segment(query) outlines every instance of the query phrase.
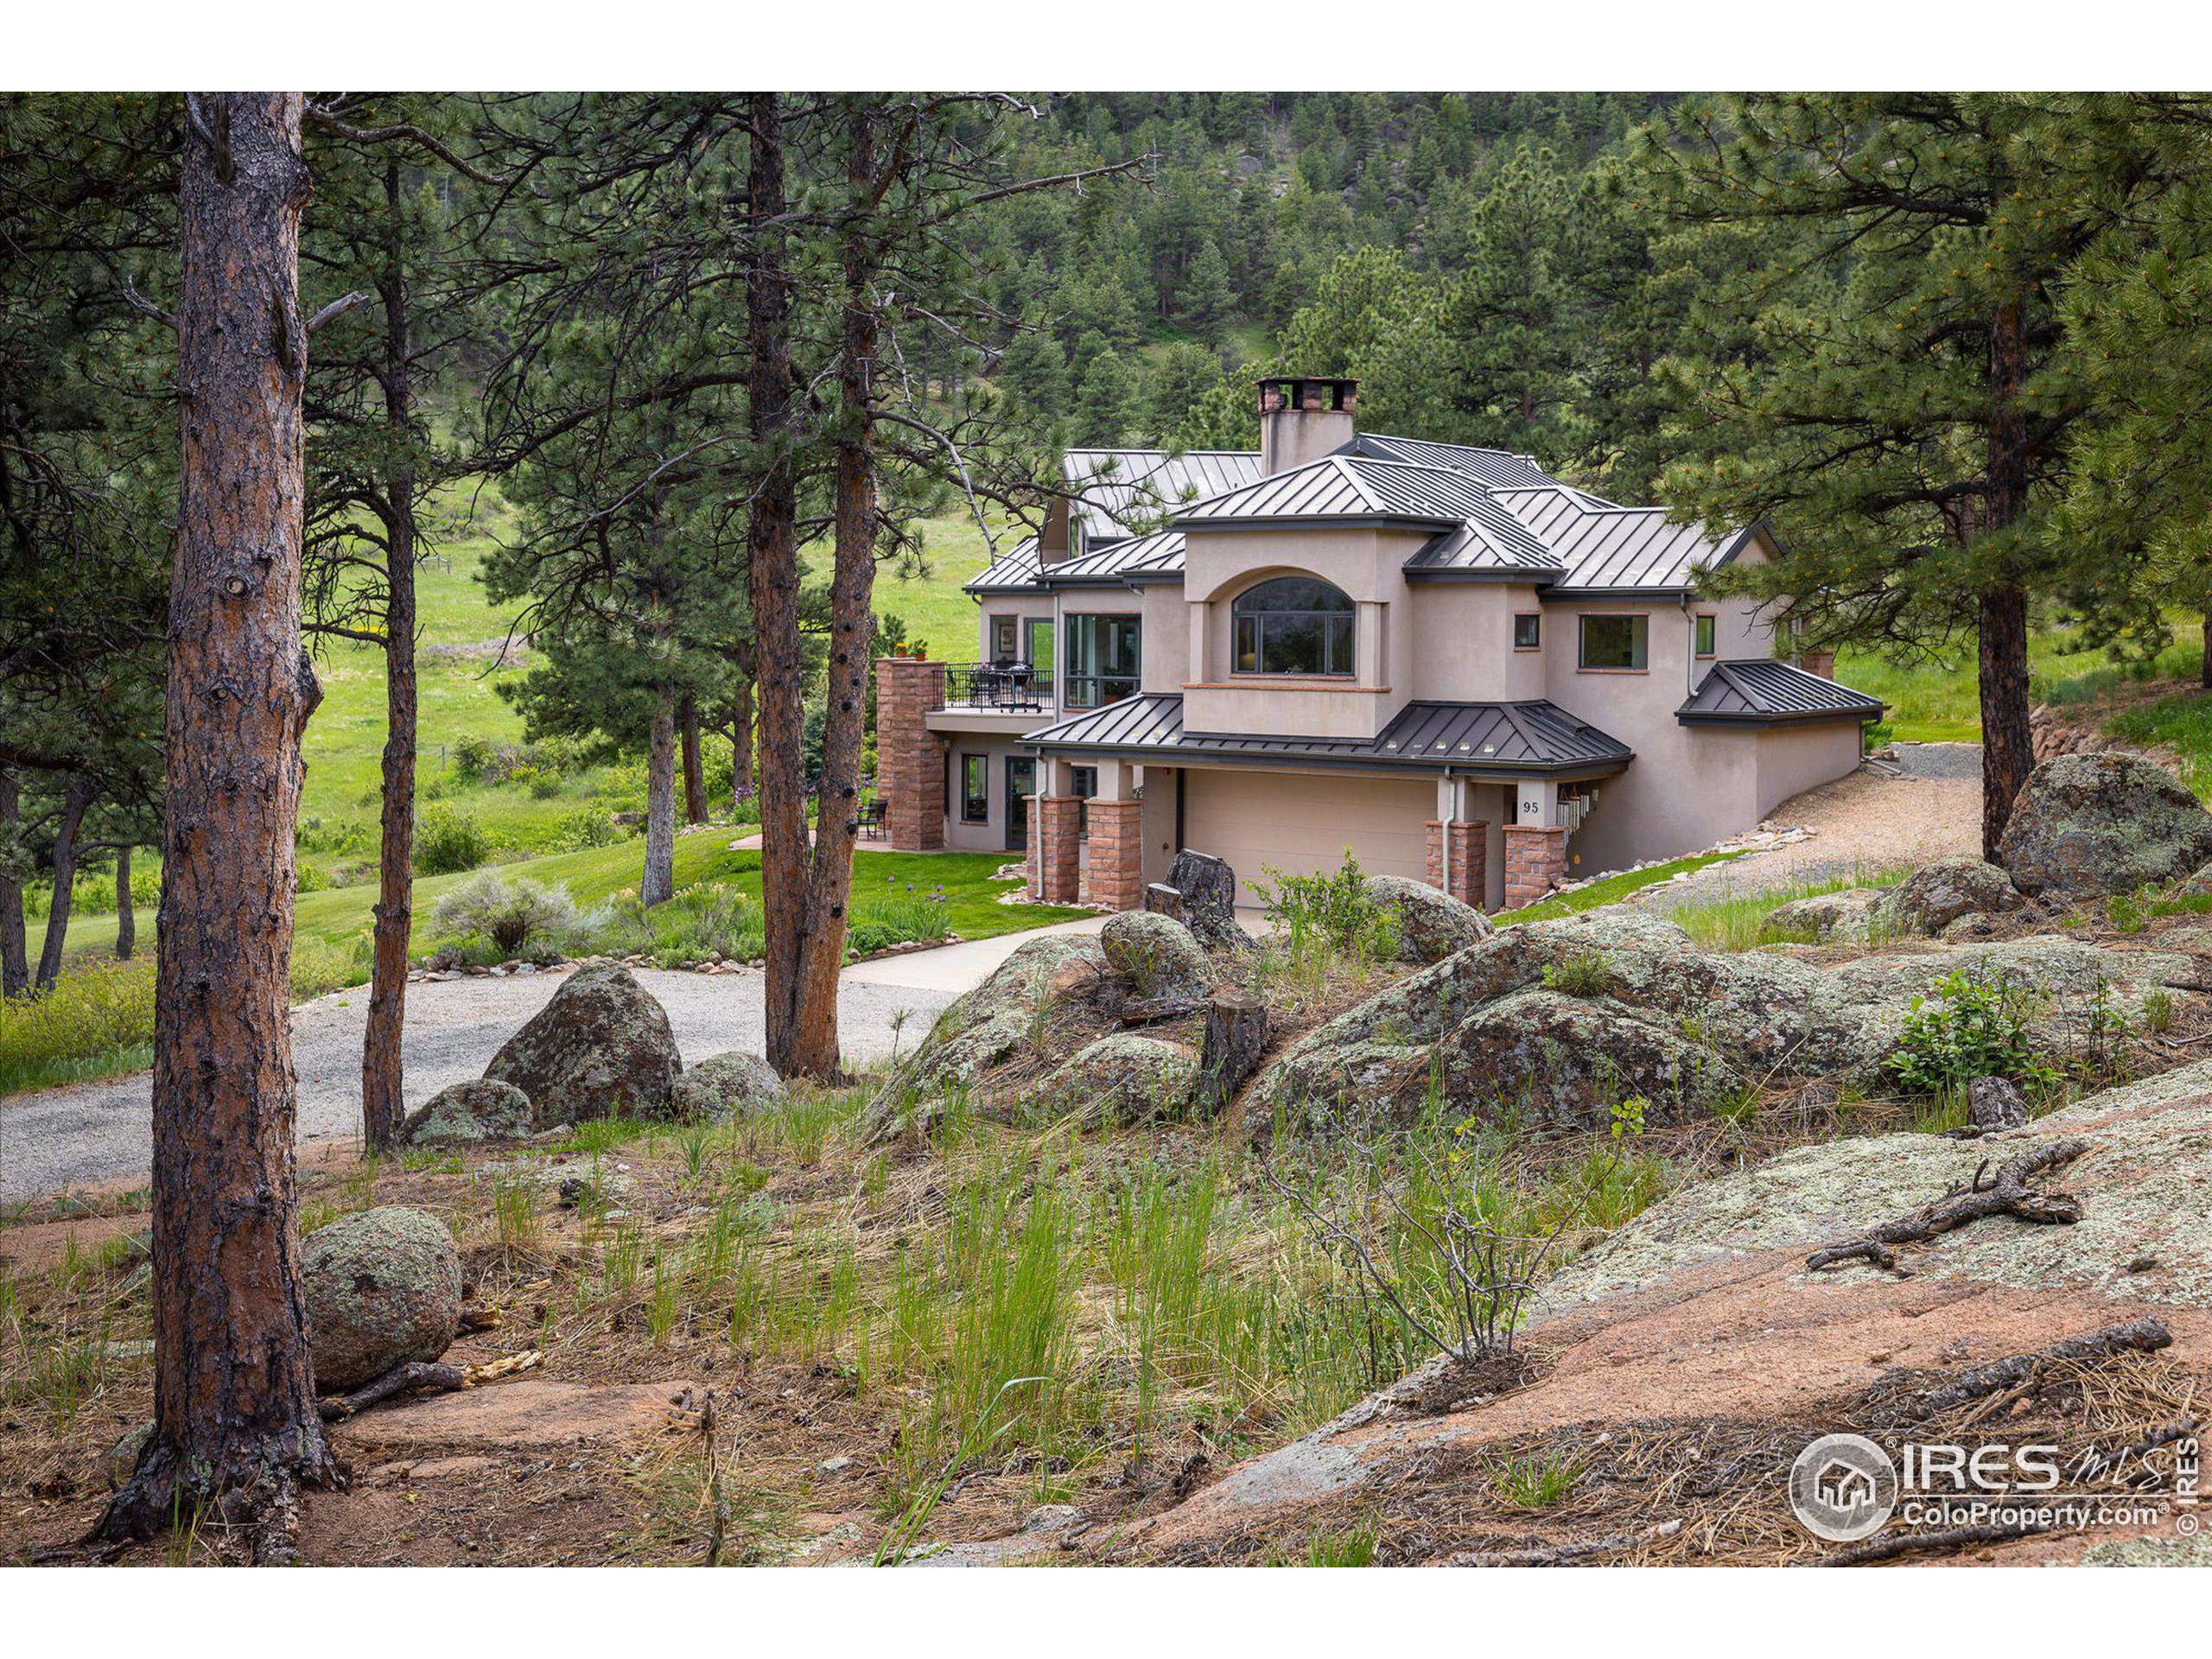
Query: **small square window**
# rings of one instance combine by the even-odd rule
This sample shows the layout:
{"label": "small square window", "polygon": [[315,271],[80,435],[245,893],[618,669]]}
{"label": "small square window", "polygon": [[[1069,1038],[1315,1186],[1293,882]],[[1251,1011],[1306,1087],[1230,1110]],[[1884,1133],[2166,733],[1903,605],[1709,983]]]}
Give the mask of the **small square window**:
{"label": "small square window", "polygon": [[1708,658],[1716,655],[1717,617],[1709,613],[1700,613],[1694,618],[1694,653],[1700,658]]}
{"label": "small square window", "polygon": [[1518,651],[1532,651],[1541,648],[1541,616],[1538,613],[1516,613],[1513,620],[1513,647]]}

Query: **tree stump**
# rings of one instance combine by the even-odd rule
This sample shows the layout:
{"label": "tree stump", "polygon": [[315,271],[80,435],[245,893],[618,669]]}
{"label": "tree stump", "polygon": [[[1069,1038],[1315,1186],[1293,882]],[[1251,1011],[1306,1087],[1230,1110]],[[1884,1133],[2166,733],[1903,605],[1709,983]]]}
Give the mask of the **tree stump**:
{"label": "tree stump", "polygon": [[1236,987],[1217,988],[1209,999],[1200,1052],[1199,1074],[1193,1096],[1194,1109],[1206,1116],[1218,1112],[1257,1068],[1268,1036],[1267,1005],[1251,994]]}
{"label": "tree stump", "polygon": [[1217,857],[1185,849],[1177,853],[1165,883],[1150,884],[1145,893],[1145,907],[1183,922],[1206,948],[1242,951],[1251,949],[1254,942],[1235,918],[1236,881],[1232,868]]}

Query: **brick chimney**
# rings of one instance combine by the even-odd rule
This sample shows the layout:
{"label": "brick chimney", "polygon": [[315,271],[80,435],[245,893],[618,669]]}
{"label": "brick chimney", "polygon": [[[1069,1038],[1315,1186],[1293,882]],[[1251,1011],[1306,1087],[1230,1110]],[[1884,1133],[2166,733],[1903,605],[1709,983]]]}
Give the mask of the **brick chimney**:
{"label": "brick chimney", "polygon": [[1341,378],[1282,378],[1261,380],[1258,385],[1263,474],[1271,476],[1306,464],[1343,447],[1355,436],[1357,381]]}

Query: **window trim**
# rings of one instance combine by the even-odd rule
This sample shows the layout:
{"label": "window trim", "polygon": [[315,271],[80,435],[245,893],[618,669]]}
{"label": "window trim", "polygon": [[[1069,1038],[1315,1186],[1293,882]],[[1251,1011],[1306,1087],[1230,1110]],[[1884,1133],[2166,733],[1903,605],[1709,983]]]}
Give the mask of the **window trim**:
{"label": "window trim", "polygon": [[[1513,614],[1512,650],[1520,652],[1537,652],[1541,651],[1541,629],[1542,617],[1540,612],[1517,612]],[[1524,645],[1520,640],[1521,624],[1525,621],[1535,624],[1534,637],[1530,642]]]}
{"label": "window trim", "polygon": [[1716,613],[1699,612],[1693,614],[1693,653],[1700,661],[1717,658],[1718,617]]}
{"label": "window trim", "polygon": [[[959,755],[960,823],[970,825],[986,825],[989,823],[990,790],[990,754],[981,751],[962,751]],[[970,770],[980,766],[983,786],[979,798],[971,794],[969,787]],[[970,810],[979,798],[981,805],[980,813]]]}
{"label": "window trim", "polygon": [[[1649,612],[1596,611],[1577,613],[1577,672],[1586,674],[1624,675],[1648,675],[1649,671]],[[1640,667],[1589,666],[1586,659],[1585,625],[1592,619],[1640,620],[1643,625],[1643,665]]]}
{"label": "window trim", "polygon": [[[1229,672],[1232,678],[1343,683],[1357,680],[1359,649],[1358,602],[1327,578],[1305,571],[1269,575],[1248,585],[1230,601]],[[1323,623],[1319,632],[1322,662],[1330,663],[1334,654],[1330,642],[1334,630],[1326,624],[1341,618],[1345,624],[1344,650],[1349,660],[1344,667],[1304,671],[1274,669],[1266,664],[1262,620],[1268,618],[1309,618]],[[1242,607],[1251,595],[1274,582],[1288,579],[1316,582],[1344,599],[1345,610],[1246,610]],[[1255,667],[1247,670],[1238,665],[1242,656],[1241,637],[1247,620],[1253,624]]]}

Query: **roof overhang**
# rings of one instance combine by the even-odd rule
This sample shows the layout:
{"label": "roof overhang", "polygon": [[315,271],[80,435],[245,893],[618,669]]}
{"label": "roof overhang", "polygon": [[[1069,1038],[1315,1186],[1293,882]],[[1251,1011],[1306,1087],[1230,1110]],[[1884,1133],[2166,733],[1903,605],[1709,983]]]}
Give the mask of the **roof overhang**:
{"label": "roof overhang", "polygon": [[1096,756],[1126,760],[1134,764],[1173,766],[1196,766],[1293,772],[1357,772],[1360,774],[1432,778],[1446,774],[1474,781],[1516,781],[1532,778],[1564,783],[1614,776],[1624,772],[1634,758],[1633,753],[1569,765],[1419,760],[1294,751],[1240,752],[1186,741],[1172,745],[1125,746],[1054,742],[1026,744],[1033,754]]}
{"label": "roof overhang", "polygon": [[1878,722],[1886,711],[1886,705],[1872,709],[1829,709],[1769,714],[1745,712],[1708,713],[1678,710],[1675,718],[1684,726],[1750,728],[1834,724],[1868,725]]}

